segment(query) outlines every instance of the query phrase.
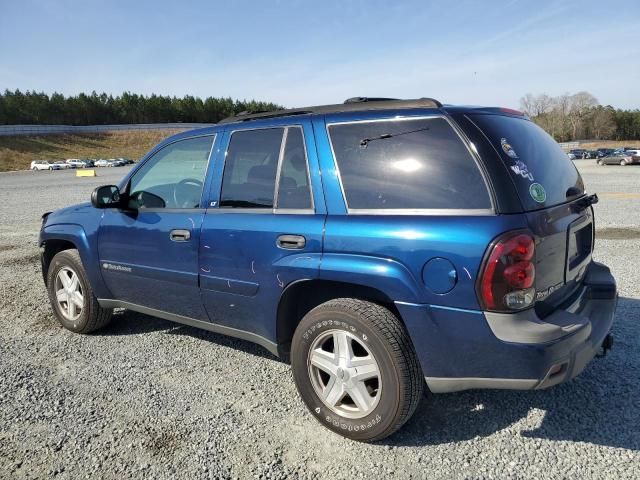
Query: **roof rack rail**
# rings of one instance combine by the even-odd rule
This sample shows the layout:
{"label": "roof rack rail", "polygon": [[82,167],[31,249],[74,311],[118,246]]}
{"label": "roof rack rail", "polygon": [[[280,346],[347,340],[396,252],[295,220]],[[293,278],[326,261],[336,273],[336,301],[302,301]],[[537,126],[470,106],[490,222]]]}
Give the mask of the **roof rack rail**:
{"label": "roof rack rail", "polygon": [[240,114],[226,118],[217,123],[221,124],[251,121],[256,120],[310,114],[329,114],[356,111],[364,111],[396,109],[441,108],[442,104],[437,100],[430,98],[424,98],[403,100],[388,98],[362,97],[355,97],[346,100],[343,104],[317,106],[280,110],[268,112],[241,112]]}
{"label": "roof rack rail", "polygon": [[344,104],[358,103],[378,101],[396,101],[401,100],[396,98],[374,97],[352,97],[345,100]]}

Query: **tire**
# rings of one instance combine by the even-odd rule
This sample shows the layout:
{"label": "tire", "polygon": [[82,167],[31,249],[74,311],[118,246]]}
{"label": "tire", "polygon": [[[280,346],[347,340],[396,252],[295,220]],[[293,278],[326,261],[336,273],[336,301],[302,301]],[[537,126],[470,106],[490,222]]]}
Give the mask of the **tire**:
{"label": "tire", "polygon": [[627,164],[626,160],[622,159],[620,162],[620,166],[626,166]]}
{"label": "tire", "polygon": [[[112,309],[101,308],[93,292],[79,254],[77,250],[63,250],[55,255],[50,263],[49,269],[47,273],[47,285],[48,295],[54,312],[59,323],[65,328],[76,333],[89,333],[107,325],[111,319]],[[71,282],[70,286],[74,285],[74,274],[79,286],[75,290],[66,288],[64,276]],[[59,301],[57,292],[62,292],[62,297],[68,301]],[[76,298],[77,302],[72,302],[68,299]],[[80,297],[75,295],[76,291],[80,293]],[[73,290],[73,295],[69,294]]]}
{"label": "tire", "polygon": [[[313,309],[302,319],[295,332],[292,343],[291,360],[294,380],[301,397],[311,413],[319,422],[331,430],[353,440],[368,442],[380,440],[394,433],[412,416],[424,392],[424,378],[412,343],[403,325],[395,315],[384,307],[367,301],[347,298],[341,298],[326,302]],[[335,362],[335,344],[339,344],[338,351],[349,352],[350,358],[361,366],[349,366],[351,362],[344,359]],[[322,349],[321,355],[312,363],[312,353]],[[317,366],[322,357],[331,358],[322,364],[323,368]],[[321,398],[323,388],[329,395],[326,401]],[[370,376],[365,380],[356,379],[356,375]],[[339,399],[334,402],[332,396]]]}
{"label": "tire", "polygon": [[49,167],[49,169],[48,167],[49,171],[53,171],[53,167]]}
{"label": "tire", "polygon": [[597,163],[598,165],[603,166],[604,164],[605,163],[601,160],[598,160]]}

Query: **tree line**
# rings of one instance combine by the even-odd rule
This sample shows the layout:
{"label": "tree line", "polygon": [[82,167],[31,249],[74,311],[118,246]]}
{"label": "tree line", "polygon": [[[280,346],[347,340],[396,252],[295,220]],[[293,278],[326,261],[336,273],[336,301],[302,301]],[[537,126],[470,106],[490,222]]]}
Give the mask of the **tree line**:
{"label": "tree line", "polygon": [[[127,92],[117,96],[96,93],[67,96],[58,93],[48,94],[33,91],[5,90],[0,96],[0,125],[25,124],[46,124],[85,125],[182,122],[189,123],[214,123],[243,111],[262,111],[283,108],[273,103],[252,100],[242,101],[226,98],[208,97],[204,99],[188,95],[181,98],[154,94],[147,96]],[[544,94],[537,95],[527,94],[521,98],[521,109],[533,120],[559,141],[569,141],[581,139],[616,140],[640,140],[640,110],[623,110],[601,105],[595,97],[587,91],[574,94],[565,94],[555,97]]]}
{"label": "tree line", "polygon": [[544,94],[537,95],[527,94],[521,98],[520,107],[530,118],[544,129],[558,141],[569,141],[585,139],[608,140],[640,140],[640,110],[626,110],[616,109],[610,105],[604,106],[600,104],[595,96],[588,92],[583,91],[573,94],[565,94],[555,97]]}
{"label": "tree line", "polygon": [[275,104],[253,100],[243,101],[224,98],[208,97],[204,99],[188,95],[181,98],[154,94],[147,96],[126,92],[118,96],[96,93],[67,96],[57,93],[50,95],[33,91],[5,90],[0,96],[0,125],[27,124],[48,124],[83,125],[185,122],[186,123],[215,123],[222,119],[243,111],[262,111],[283,108]]}

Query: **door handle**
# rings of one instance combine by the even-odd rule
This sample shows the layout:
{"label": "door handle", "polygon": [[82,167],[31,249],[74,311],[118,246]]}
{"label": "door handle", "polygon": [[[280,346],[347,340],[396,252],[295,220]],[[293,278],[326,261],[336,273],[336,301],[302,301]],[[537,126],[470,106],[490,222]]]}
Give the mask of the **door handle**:
{"label": "door handle", "polygon": [[189,230],[179,229],[175,229],[170,231],[170,240],[176,242],[182,242],[190,240],[191,234]]}
{"label": "door handle", "polygon": [[306,240],[304,236],[298,235],[292,235],[288,234],[286,235],[280,235],[277,239],[277,247],[284,249],[303,249],[306,244]]}

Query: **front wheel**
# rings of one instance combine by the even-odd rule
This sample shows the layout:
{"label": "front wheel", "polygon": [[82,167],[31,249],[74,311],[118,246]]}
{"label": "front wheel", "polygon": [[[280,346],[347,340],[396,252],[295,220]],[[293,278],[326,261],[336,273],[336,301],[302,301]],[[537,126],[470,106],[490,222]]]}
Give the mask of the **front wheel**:
{"label": "front wheel", "polygon": [[291,361],[295,383],[307,407],[320,423],[343,436],[360,441],[375,441],[386,437],[400,428],[413,414],[424,392],[424,378],[412,343],[401,321],[387,308],[363,300],[344,298],[329,301],[315,308],[304,317],[297,328],[292,341]]}
{"label": "front wheel", "polygon": [[50,301],[54,312],[59,322],[64,328],[77,333],[88,333],[103,327],[109,323],[112,313],[112,309],[105,309],[100,306],[94,294],[77,250],[64,250],[55,255],[51,261],[47,276],[47,288]]}
{"label": "front wheel", "polygon": [[598,160],[597,163],[598,165],[603,166],[604,164],[605,163],[601,160]]}

